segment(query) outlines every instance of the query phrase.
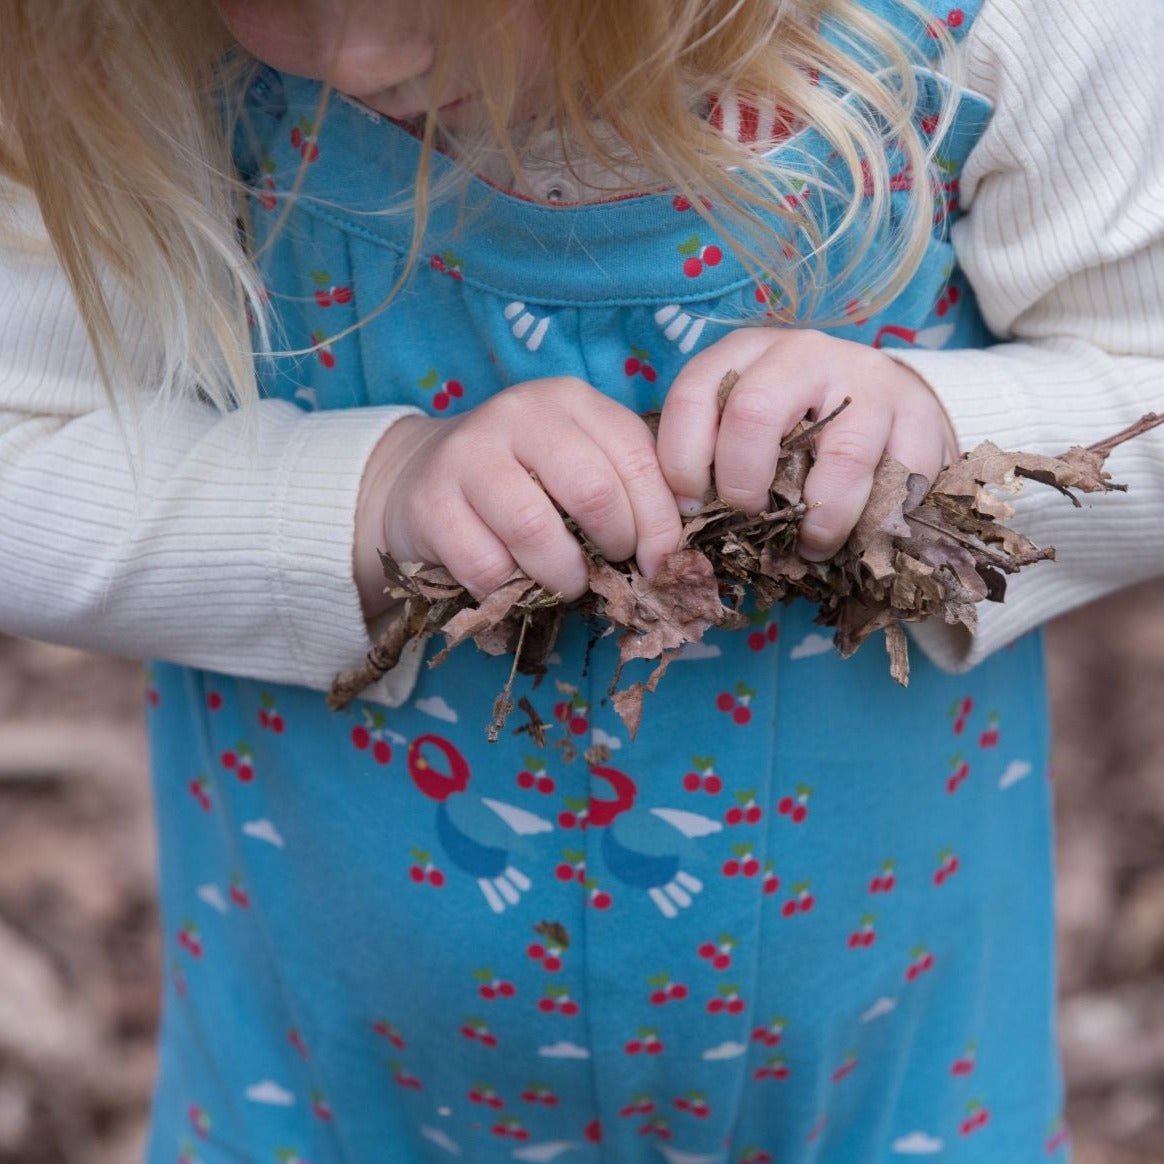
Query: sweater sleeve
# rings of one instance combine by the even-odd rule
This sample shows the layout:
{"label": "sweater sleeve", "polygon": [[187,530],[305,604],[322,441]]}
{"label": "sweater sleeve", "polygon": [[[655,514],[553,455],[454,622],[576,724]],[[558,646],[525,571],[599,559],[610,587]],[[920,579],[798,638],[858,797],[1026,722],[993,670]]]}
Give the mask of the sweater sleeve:
{"label": "sweater sleeve", "polygon": [[[887,354],[918,371],[947,406],[964,450],[987,438],[1004,448],[1055,453],[1111,435],[1150,411],[1164,411],[1164,78],[1158,59],[1164,40],[1164,6],[1157,0],[987,0],[966,41],[967,84],[995,102],[995,116],[967,162],[962,181],[963,218],[952,228],[954,249],[991,331],[1005,342],[977,351],[895,350]],[[1005,603],[981,603],[976,634],[932,620],[909,626],[913,638],[934,662],[948,671],[965,671],[1018,636],[1059,614],[1164,571],[1164,429],[1156,429],[1116,449],[1107,460],[1113,481],[1128,484],[1128,494],[1084,495],[1080,511],[1053,490],[1027,482],[1012,523],[1058,556],[1009,578]]]}
{"label": "sweater sleeve", "polygon": [[[309,413],[284,400],[261,401],[256,436],[248,442],[238,413],[223,414],[192,396],[161,406],[148,390],[153,354],[126,303],[118,301],[117,321],[139,383],[125,396],[137,406],[123,411],[128,440],[102,389],[93,353],[75,299],[32,211],[20,223],[25,240],[6,239],[0,253],[0,631],[127,657],[161,659],[248,678],[327,689],[337,671],[359,662],[372,643],[354,580],[353,551],[356,501],[364,466],[378,440],[395,420],[418,410],[402,407],[373,407]],[[407,694],[418,660],[408,657],[368,695],[393,706]]]}

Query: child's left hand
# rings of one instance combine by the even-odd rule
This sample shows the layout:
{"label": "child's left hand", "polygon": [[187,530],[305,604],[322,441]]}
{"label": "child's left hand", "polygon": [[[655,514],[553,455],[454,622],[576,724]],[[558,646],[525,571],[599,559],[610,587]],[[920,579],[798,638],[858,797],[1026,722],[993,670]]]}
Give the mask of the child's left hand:
{"label": "child's left hand", "polygon": [[[869,499],[874,471],[884,451],[932,482],[940,470],[959,456],[955,430],[940,401],[920,376],[871,347],[810,330],[741,327],[692,358],[672,384],[662,408],[657,437],[657,454],[664,476],[685,510],[692,510],[687,501],[705,496],[713,464],[718,495],[726,503],[754,514],[766,506],[783,438],[811,408],[816,419],[828,415],[848,395],[852,401],[816,438],[817,457],[805,481],[804,500],[812,505],[801,524],[800,551],[805,558],[822,561],[843,546]],[[732,368],[740,375],[721,417],[717,415],[717,392],[724,374]]]}

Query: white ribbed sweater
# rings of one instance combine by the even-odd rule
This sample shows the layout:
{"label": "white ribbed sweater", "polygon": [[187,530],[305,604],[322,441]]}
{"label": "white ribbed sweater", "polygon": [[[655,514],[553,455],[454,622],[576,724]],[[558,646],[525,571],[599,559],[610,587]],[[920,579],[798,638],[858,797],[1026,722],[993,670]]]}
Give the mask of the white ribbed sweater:
{"label": "white ribbed sweater", "polygon": [[[284,401],[263,401],[257,455],[246,460],[239,421],[190,399],[165,427],[149,427],[136,506],[131,468],[66,281],[51,255],[0,248],[0,631],[131,657],[157,658],[262,680],[326,689],[337,671],[358,661],[370,644],[352,575],[354,508],[364,464],[385,429],[408,409],[381,407],[307,413]],[[1108,436],[1149,410],[1164,410],[1164,48],[1164,4],[1150,0],[987,0],[964,45],[968,84],[994,102],[996,115],[966,164],[961,195],[967,214],[954,228],[954,247],[992,331],[1006,340],[983,351],[892,351],[930,382],[951,413],[963,449],[987,437],[1005,448],[1053,452]],[[1016,636],[1062,612],[1164,570],[1164,432],[1161,428],[1114,451],[1107,467],[1130,492],[1096,497],[1080,512],[1051,489],[1028,486],[1013,522],[1059,556],[1011,579],[1005,604],[981,604],[976,636],[933,622],[910,626],[915,641],[939,665],[952,672],[970,667]],[[367,694],[393,706],[406,698],[417,669],[413,656]],[[152,359],[127,312],[121,330],[144,378]]]}

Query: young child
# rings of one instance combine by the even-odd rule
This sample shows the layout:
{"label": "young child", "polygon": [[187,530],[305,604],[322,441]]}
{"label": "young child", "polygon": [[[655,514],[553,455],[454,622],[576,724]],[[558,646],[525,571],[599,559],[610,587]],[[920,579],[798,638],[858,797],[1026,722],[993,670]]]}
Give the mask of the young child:
{"label": "young child", "polygon": [[[617,648],[568,617],[544,682],[517,682],[551,730],[485,742],[484,728],[511,661],[463,647],[431,671],[416,651],[341,714],[324,702],[335,673],[359,661],[386,610],[378,552],[443,563],[478,596],[520,568],[571,598],[586,588],[582,559],[551,504],[556,499],[607,556],[655,571],[708,487],[750,512],[762,506],[784,431],[853,398],[820,436],[800,549],[821,560],[849,536],[883,450],[929,477],[978,439],[1052,453],[1111,434],[1164,400],[1164,84],[1156,59],[1164,12],[1154,1],[1047,0],[592,1],[403,4],[388,0],[18,1],[6,4],[0,106],[13,235],[0,259],[0,625],[4,631],[147,658],[165,948],[165,1006],[149,1164],[561,1161],[871,1164],[915,1156],[993,1164],[1067,1158],[1055,1040],[1048,732],[1040,625],[1055,614],[1164,569],[1160,430],[1120,448],[1108,467],[1132,489],[1077,513],[1049,489],[1022,499],[1021,526],[1060,558],[1011,580],[1006,604],[981,609],[979,633],[919,624],[909,688],[896,686],[876,643],[842,662],[803,601],[755,615],[749,632],[712,632],[670,668],[632,744],[605,696]],[[231,167],[251,190],[238,236]],[[727,369],[741,374],[721,418],[715,392]],[[661,407],[657,448],[638,413]],[[127,408],[139,448],[125,456]]]}

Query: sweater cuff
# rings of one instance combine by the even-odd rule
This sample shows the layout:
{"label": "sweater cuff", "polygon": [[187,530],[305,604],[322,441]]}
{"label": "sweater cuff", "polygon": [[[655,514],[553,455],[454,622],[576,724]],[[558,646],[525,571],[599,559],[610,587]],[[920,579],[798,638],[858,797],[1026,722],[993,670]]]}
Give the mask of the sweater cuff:
{"label": "sweater cuff", "polygon": [[[1030,402],[1016,391],[1010,378],[999,376],[997,356],[988,349],[933,351],[918,349],[891,349],[881,353],[919,374],[944,406],[955,429],[959,451],[968,451],[985,439],[1005,450],[1035,451],[1036,429],[1029,412]],[[1020,575],[1008,576],[1008,598],[1002,603],[984,601],[976,604],[977,626],[973,635],[961,624],[948,625],[938,616],[905,625],[909,635],[930,661],[947,673],[966,672],[1031,628],[1029,614],[1016,599],[1029,583]],[[1043,587],[1049,581],[1045,572],[1054,569],[1054,563],[1042,563],[1025,569],[1024,573],[1044,571],[1038,580]],[[1023,502],[1047,500],[1023,497]],[[1023,506],[1016,506],[1016,519]]]}
{"label": "sweater cuff", "polygon": [[[277,609],[287,638],[289,656],[296,661],[299,684],[320,691],[329,689],[337,673],[360,663],[373,643],[373,630],[364,619],[353,568],[356,507],[362,476],[373,449],[391,425],[406,415],[423,415],[419,409],[402,405],[307,413],[297,428],[283,459],[274,499],[274,513]],[[359,697],[397,707],[407,699],[419,669],[422,651],[408,649],[396,667]]]}

